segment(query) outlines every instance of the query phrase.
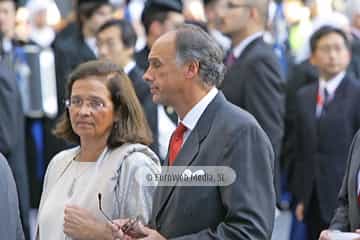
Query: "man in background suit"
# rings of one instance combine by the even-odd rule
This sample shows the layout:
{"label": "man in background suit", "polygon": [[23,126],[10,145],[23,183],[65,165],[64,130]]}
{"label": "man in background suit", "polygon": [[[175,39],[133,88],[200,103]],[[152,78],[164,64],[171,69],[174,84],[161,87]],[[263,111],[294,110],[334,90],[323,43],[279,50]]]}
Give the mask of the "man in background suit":
{"label": "man in background suit", "polygon": [[284,128],[285,94],[285,81],[281,73],[278,59],[272,50],[271,46],[264,42],[262,35],[267,22],[268,0],[224,0],[222,8],[220,29],[231,37],[233,46],[226,60],[228,70],[226,74],[222,85],[222,89],[227,99],[234,104],[250,112],[256,119],[269,137],[275,153],[275,180],[278,202],[280,195],[280,167],[279,158],[281,147]]}
{"label": "man in background suit", "polygon": [[131,24],[125,20],[117,20],[113,19],[115,20],[110,20],[100,27],[96,35],[97,43],[98,50],[100,59],[106,59],[111,61],[121,67],[131,80],[134,87],[137,95],[142,104],[150,95],[150,90],[148,84],[142,79],[143,72],[137,65],[133,58],[134,50],[137,38],[136,33],[134,29]]}
{"label": "man in background suit", "polygon": [[[135,53],[135,60],[137,65],[144,71],[148,68],[148,55],[155,40],[168,31],[173,30],[178,26],[184,23],[184,18],[182,14],[183,8],[182,0],[174,0],[170,1],[166,0],[148,0],[145,4],[144,9],[142,13],[141,20],[145,30],[146,36],[146,44],[143,49]],[[154,142],[152,148],[158,155],[163,162],[166,157],[170,138],[172,133],[176,126],[177,116],[173,108],[168,106],[164,106],[161,104],[157,104],[149,103],[144,107],[151,130],[152,128]]]}
{"label": "man in background suit", "polygon": [[10,168],[4,156],[0,152],[0,235],[2,239],[13,240],[24,240],[24,235],[20,219],[18,200],[18,196],[15,182]]}
{"label": "man in background suit", "polygon": [[158,154],[157,113],[157,106],[152,101],[149,86],[143,79],[143,70],[139,68],[134,60],[134,56],[133,55],[137,37],[134,29],[131,24],[125,20],[110,20],[100,27],[97,33],[97,43],[100,59],[107,59],[119,65],[129,77],[132,82],[137,95],[144,109],[154,137],[154,142],[151,147]]}
{"label": "man in background suit", "polygon": [[174,0],[170,1],[166,0],[147,0],[144,7],[141,17],[141,21],[144,27],[146,35],[146,44],[143,49],[135,53],[135,59],[139,67],[145,71],[148,66],[148,55],[153,44],[156,40],[158,38],[165,33],[171,30],[173,30],[184,22],[184,18],[182,14],[183,9],[183,5],[181,0]]}
{"label": "man in background suit", "polygon": [[[222,93],[216,88],[222,81],[225,68],[222,62],[223,58],[223,52],[210,36],[198,27],[186,25],[177,30],[167,33],[158,39],[154,44],[149,55],[149,67],[144,75],[144,79],[149,82],[153,101],[174,107],[179,117],[179,124],[170,141],[169,152],[165,165],[169,165],[171,170],[174,166],[227,166],[235,171],[236,177],[233,183],[227,186],[189,186],[185,187],[174,185],[167,187],[159,186],[155,194],[151,224],[152,228],[142,227],[143,231],[148,235],[145,239],[192,239],[196,240],[215,239],[271,239],[275,208],[275,193],[273,183],[273,165],[274,157],[270,141],[256,121],[250,114],[228,102]],[[124,237],[124,233],[113,224],[113,229],[118,231],[118,237]],[[121,226],[122,221],[116,221]]]}
{"label": "man in background suit", "polygon": [[360,85],[357,80],[352,78],[351,74],[345,73],[350,61],[350,43],[346,35],[342,30],[328,26],[321,28],[312,35],[310,42],[312,52],[310,62],[318,69],[320,76],[318,81],[309,84],[298,91],[296,101],[296,140],[293,144],[296,151],[295,171],[294,175],[297,179],[297,190],[295,194],[299,203],[296,210],[296,215],[299,221],[303,220],[308,224],[309,240],[318,239],[321,230],[328,227],[333,213],[336,207],[336,199],[345,171],[347,153],[353,138],[360,126]]}

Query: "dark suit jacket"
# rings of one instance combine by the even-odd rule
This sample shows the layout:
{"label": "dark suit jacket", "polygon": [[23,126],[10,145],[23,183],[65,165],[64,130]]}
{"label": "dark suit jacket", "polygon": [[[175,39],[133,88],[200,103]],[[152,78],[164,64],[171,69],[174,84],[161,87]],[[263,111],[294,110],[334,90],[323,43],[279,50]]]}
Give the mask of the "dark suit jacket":
{"label": "dark suit jacket", "polygon": [[274,157],[270,141],[255,119],[251,115],[228,102],[220,92],[206,109],[186,141],[175,160],[174,165],[191,166],[230,166],[236,173],[236,179],[234,183],[228,186],[199,187],[158,187],[154,197],[151,225],[167,238],[203,240],[208,239],[242,239],[265,240],[270,239],[272,233],[275,207],[275,193],[273,183],[273,165]]}
{"label": "dark suit jacket", "polygon": [[275,153],[275,175],[276,187],[278,198],[280,191],[280,172],[279,157],[284,129],[285,93],[285,81],[281,74],[280,67],[278,63],[278,59],[269,45],[264,42],[262,38],[258,38],[249,44],[237,60],[230,68],[226,74],[223,82],[222,89],[227,99],[234,104],[250,112],[256,119],[269,137]]}
{"label": "dark suit jacket", "polygon": [[128,74],[128,75],[131,80],[137,96],[139,99],[142,104],[149,96],[151,96],[149,85],[147,84],[143,78],[144,71],[140,69],[136,64],[135,66]]}
{"label": "dark suit jacket", "polygon": [[150,147],[159,157],[158,126],[157,105],[153,103],[152,98],[150,91],[149,85],[145,81],[143,78],[143,71],[136,65],[128,74],[132,82],[137,95],[143,108],[150,128],[152,132],[153,138],[153,142]]}
{"label": "dark suit jacket", "polygon": [[150,48],[146,45],[143,49],[135,53],[134,56],[136,63],[139,67],[141,69],[144,71],[146,71],[148,67],[148,56],[150,52]]}
{"label": "dark suit jacket", "polygon": [[293,143],[297,149],[296,169],[295,176],[298,176],[297,185],[299,200],[304,201],[305,207],[305,215],[311,215],[311,212],[307,212],[309,204],[314,188],[315,188],[322,218],[326,222],[330,222],[331,218],[336,207],[336,197],[341,185],[341,182],[345,172],[346,160],[347,154],[352,140],[360,125],[360,84],[356,81],[346,75],[336,90],[333,98],[326,108],[325,113],[320,118],[316,118],[316,103],[318,88],[318,81],[304,87],[299,90],[297,97],[297,102],[296,106],[297,112],[297,141]]}
{"label": "dark suit jacket", "polygon": [[0,151],[4,154],[7,159],[14,176],[19,194],[21,214],[23,221],[25,230],[28,230],[28,216],[30,207],[27,165],[25,153],[25,138],[24,119],[19,91],[16,82],[15,73],[9,69],[9,68],[4,62],[0,62],[0,139]]}
{"label": "dark suit jacket", "polygon": [[3,155],[0,152],[0,235],[2,239],[13,240],[24,240],[24,235],[20,219],[19,212],[18,196],[15,182],[11,171]]}
{"label": "dark suit jacket", "polygon": [[358,172],[360,168],[360,130],[355,136],[349,152],[349,156],[344,177],[342,183],[341,188],[339,192],[338,199],[338,206],[333,217],[330,225],[330,229],[336,229],[342,231],[354,231],[360,228],[360,207],[358,201],[357,193],[358,183]]}

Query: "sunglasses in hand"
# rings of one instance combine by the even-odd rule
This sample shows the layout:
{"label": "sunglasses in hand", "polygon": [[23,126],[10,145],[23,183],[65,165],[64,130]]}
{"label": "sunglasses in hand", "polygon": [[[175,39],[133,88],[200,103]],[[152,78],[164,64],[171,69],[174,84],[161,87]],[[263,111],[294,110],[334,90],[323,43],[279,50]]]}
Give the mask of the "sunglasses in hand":
{"label": "sunglasses in hand", "polygon": [[[143,238],[147,236],[147,234],[143,232],[141,226],[142,224],[139,216],[138,216],[134,218],[130,218],[121,228],[122,232],[127,235],[134,238]],[[101,200],[102,198],[102,194],[100,193],[98,193],[98,203],[99,209],[103,216],[112,224],[114,224],[114,223],[111,218],[107,215],[105,213],[102,208]]]}

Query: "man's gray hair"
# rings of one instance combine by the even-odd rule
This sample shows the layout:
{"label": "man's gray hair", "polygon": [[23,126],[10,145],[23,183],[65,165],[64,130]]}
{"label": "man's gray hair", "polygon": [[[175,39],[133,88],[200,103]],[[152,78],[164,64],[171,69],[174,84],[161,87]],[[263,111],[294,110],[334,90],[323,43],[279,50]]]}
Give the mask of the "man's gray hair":
{"label": "man's gray hair", "polygon": [[222,49],[212,37],[199,27],[189,24],[185,24],[176,30],[176,60],[178,64],[184,64],[193,61],[197,61],[199,64],[199,72],[201,80],[208,86],[219,86],[224,78],[225,71],[225,67],[223,63],[224,54]]}

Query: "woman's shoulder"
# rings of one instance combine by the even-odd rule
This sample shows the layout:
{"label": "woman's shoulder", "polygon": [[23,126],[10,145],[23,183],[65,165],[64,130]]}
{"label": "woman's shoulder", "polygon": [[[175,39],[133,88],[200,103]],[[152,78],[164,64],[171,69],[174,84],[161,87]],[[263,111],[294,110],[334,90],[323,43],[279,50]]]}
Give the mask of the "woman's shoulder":
{"label": "woman's shoulder", "polygon": [[123,162],[123,165],[125,165],[128,167],[140,167],[148,166],[153,167],[160,168],[160,161],[158,157],[148,146],[141,144],[137,143],[133,144],[128,143],[116,148],[111,151],[111,158],[121,158]]}
{"label": "woman's shoulder", "polygon": [[66,165],[68,161],[71,161],[76,155],[79,150],[79,146],[75,147],[61,151],[54,156],[51,160],[49,164],[48,169],[52,168],[56,168],[60,165]]}

